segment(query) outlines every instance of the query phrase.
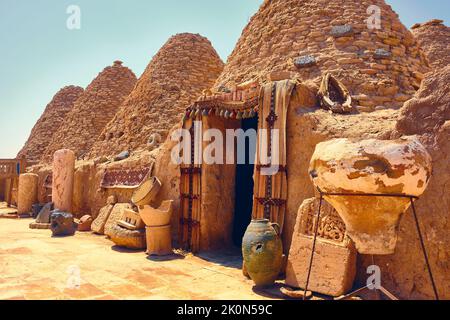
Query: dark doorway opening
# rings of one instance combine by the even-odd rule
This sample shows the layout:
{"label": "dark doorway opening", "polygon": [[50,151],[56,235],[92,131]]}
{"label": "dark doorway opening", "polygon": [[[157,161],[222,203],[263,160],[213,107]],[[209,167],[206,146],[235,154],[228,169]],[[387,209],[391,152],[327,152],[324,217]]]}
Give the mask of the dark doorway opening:
{"label": "dark doorway opening", "polygon": [[[245,145],[245,164],[237,164],[236,167],[235,194],[235,207],[233,227],[233,241],[234,245],[241,247],[244,234],[251,220],[253,203],[254,179],[253,181],[255,154],[255,149],[250,147],[250,141],[247,137]],[[253,129],[257,132],[258,121],[258,117],[247,119],[243,119],[241,128],[245,131]]]}

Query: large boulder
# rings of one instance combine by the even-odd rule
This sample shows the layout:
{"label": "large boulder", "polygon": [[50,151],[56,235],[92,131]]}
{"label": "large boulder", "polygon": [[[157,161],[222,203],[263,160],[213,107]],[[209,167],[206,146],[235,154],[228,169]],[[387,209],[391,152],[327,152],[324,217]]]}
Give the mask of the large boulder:
{"label": "large boulder", "polygon": [[75,234],[77,228],[77,224],[75,222],[72,214],[55,210],[51,216],[51,230],[53,236],[70,236]]}
{"label": "large boulder", "polygon": [[51,219],[51,215],[52,211],[54,208],[54,204],[52,203],[48,203],[43,206],[43,207],[38,214],[35,222],[31,223],[29,227],[32,229],[50,229],[51,225],[50,226]]}

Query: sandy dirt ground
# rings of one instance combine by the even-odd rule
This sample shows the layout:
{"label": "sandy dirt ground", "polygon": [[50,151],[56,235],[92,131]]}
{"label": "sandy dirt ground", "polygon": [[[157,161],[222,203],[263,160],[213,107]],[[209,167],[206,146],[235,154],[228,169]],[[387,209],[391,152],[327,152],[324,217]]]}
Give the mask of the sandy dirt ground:
{"label": "sandy dirt ground", "polygon": [[189,255],[175,255],[164,258],[148,258],[144,252],[127,251],[116,247],[103,236],[78,232],[74,237],[52,238],[50,230],[31,230],[28,226],[32,219],[0,219],[0,299],[153,299],[179,299],[183,300],[200,299],[256,299],[277,298],[276,294],[267,294],[253,289],[253,283],[244,277],[240,269],[242,262],[238,252],[205,254],[200,257]]}

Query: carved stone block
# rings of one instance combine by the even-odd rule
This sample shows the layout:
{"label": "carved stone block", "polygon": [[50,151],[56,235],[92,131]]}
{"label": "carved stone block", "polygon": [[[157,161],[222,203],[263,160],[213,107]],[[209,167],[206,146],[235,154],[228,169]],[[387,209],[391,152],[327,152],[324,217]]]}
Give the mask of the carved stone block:
{"label": "carved stone block", "polygon": [[[346,234],[345,224],[331,205],[323,201],[314,258],[311,271],[311,275],[308,290],[331,296],[339,296],[349,291],[352,287],[356,272],[356,263],[357,253],[353,243]],[[286,271],[286,284],[292,287],[299,288],[305,288],[313,241],[313,236],[315,228],[315,221],[319,204],[319,200],[315,198],[311,198],[304,201],[299,210],[289,253]]]}

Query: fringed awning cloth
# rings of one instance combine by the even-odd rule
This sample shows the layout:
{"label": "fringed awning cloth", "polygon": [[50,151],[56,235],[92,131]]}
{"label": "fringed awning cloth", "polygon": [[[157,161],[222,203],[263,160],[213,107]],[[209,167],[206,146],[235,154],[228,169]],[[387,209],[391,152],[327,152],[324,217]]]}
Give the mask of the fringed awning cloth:
{"label": "fringed awning cloth", "polygon": [[272,222],[278,223],[282,231],[286,209],[287,191],[286,136],[286,125],[288,108],[291,100],[291,96],[296,86],[297,81],[285,80],[267,84],[261,88],[259,102],[258,139],[254,178],[255,182],[254,191],[253,214],[252,212],[253,219],[268,219]]}

